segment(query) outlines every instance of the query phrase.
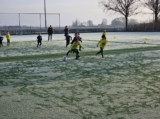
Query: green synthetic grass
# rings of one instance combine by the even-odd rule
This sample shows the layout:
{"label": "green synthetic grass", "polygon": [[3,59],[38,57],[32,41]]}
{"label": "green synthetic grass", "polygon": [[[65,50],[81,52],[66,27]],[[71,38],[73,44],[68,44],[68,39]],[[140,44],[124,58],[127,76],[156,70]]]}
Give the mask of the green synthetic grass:
{"label": "green synthetic grass", "polygon": [[[49,59],[60,58],[60,60],[62,56],[66,55],[66,52],[68,51],[54,54],[48,54],[32,55],[16,56],[0,57],[0,62],[8,62],[19,61],[34,60],[42,60]],[[160,46],[153,46],[151,47],[152,46],[148,47],[134,48],[132,48],[118,49],[108,50],[104,50],[104,54],[109,55],[128,53],[135,52],[140,52],[149,51],[156,50],[160,50]],[[83,56],[95,56],[95,55],[98,50],[96,51],[83,51],[83,49],[81,53],[80,51],[80,55]],[[70,53],[69,56],[70,58],[70,56],[74,57],[74,55]]]}
{"label": "green synthetic grass", "polygon": [[69,54],[67,61],[62,61],[61,58],[66,52],[43,54],[33,54],[21,56],[16,56],[0,57],[0,86],[1,90],[0,95],[0,104],[2,108],[0,108],[1,113],[0,118],[6,119],[9,118],[21,118],[25,119],[32,118],[51,118],[66,119],[70,118],[83,119],[98,119],[109,118],[120,119],[137,118],[141,117],[146,119],[153,118],[159,118],[160,100],[160,74],[159,76],[160,68],[160,46],[145,46],[147,47],[115,49],[109,50],[106,48],[104,52],[105,57],[103,60],[100,55],[96,57],[95,53],[100,49],[88,51],[82,50],[80,60],[74,60],[75,54]]}

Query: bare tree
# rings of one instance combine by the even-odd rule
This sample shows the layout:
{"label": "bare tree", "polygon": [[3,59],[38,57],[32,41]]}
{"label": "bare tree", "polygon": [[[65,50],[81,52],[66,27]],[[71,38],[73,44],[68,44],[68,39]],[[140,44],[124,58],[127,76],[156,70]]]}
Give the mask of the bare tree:
{"label": "bare tree", "polygon": [[160,0],[145,0],[144,2],[144,6],[151,10],[154,14],[155,20],[156,23],[158,20],[158,16],[160,12]]}
{"label": "bare tree", "polygon": [[125,17],[126,24],[125,25],[127,31],[128,25],[128,17],[138,14],[140,11],[138,11],[139,4],[138,4],[140,0],[107,0],[107,2],[104,0],[102,0],[98,3],[101,3],[99,4],[103,6],[101,7],[105,10],[104,11],[108,12],[110,11],[114,12],[119,13]]}

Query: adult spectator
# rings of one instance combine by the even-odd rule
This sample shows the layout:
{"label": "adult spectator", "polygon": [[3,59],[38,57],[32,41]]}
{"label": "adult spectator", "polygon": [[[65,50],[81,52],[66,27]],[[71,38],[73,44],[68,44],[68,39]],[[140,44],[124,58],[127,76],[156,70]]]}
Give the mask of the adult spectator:
{"label": "adult spectator", "polygon": [[69,33],[69,31],[68,26],[65,26],[64,33],[64,35],[66,38]]}
{"label": "adult spectator", "polygon": [[48,29],[48,41],[51,40],[52,40],[52,35],[54,31],[51,25],[50,26]]}

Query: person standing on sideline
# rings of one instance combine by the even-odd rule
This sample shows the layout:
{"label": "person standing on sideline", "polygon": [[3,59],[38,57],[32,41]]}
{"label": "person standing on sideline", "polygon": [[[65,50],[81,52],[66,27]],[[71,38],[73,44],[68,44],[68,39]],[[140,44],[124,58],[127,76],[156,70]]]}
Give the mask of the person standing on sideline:
{"label": "person standing on sideline", "polygon": [[3,38],[0,33],[0,47],[3,47],[3,42],[2,44]]}
{"label": "person standing on sideline", "polygon": [[9,32],[7,32],[6,36],[7,42],[7,46],[10,46],[10,41],[11,37]]}
{"label": "person standing on sideline", "polygon": [[96,53],[96,55],[97,57],[100,52],[102,56],[102,58],[104,58],[103,51],[103,50],[106,46],[108,42],[108,39],[107,41],[104,35],[102,35],[102,39],[98,42],[97,46],[97,48],[100,43],[100,51]]}
{"label": "person standing on sideline", "polygon": [[51,40],[52,40],[52,35],[54,31],[51,25],[50,26],[48,29],[48,41]]}
{"label": "person standing on sideline", "polygon": [[42,37],[40,32],[37,37],[37,49],[39,45],[40,47],[42,43]]}
{"label": "person standing on sideline", "polygon": [[66,38],[69,32],[68,26],[65,26],[64,33],[65,38]]}
{"label": "person standing on sideline", "polygon": [[66,49],[67,47],[70,43],[70,40],[72,40],[72,38],[69,34],[69,32],[66,37]]}

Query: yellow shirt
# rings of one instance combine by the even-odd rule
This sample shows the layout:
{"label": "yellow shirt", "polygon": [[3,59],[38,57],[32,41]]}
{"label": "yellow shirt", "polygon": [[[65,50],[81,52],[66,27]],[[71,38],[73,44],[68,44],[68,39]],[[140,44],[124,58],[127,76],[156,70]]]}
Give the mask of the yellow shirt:
{"label": "yellow shirt", "polygon": [[74,42],[71,46],[71,50],[76,49],[78,49],[78,46],[82,46],[80,47],[84,48],[79,41],[78,42]]}
{"label": "yellow shirt", "polygon": [[103,50],[105,48],[108,43],[108,40],[104,39],[102,39],[97,43],[101,45],[100,46]]}
{"label": "yellow shirt", "polygon": [[11,37],[10,34],[7,33],[6,36],[7,40],[10,40]]}

